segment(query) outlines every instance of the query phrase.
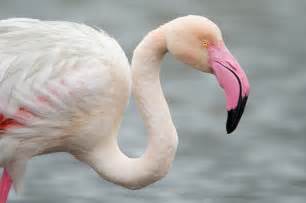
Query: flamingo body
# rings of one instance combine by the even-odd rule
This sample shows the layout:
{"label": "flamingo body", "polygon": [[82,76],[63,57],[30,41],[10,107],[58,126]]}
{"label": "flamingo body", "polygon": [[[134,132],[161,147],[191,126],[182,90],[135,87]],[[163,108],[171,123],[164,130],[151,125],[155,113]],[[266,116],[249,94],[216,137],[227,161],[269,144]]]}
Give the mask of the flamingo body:
{"label": "flamingo body", "polygon": [[[81,24],[62,22],[43,21],[30,19],[11,19],[0,21],[0,147],[0,165],[7,167],[17,189],[24,172],[19,166],[26,163],[28,159],[39,154],[62,151],[70,152],[80,159],[83,151],[93,148],[97,141],[112,135],[111,131],[116,125],[115,121],[120,119],[123,110],[127,103],[130,92],[131,80],[129,64],[123,51],[116,41],[103,32]],[[102,132],[98,136],[87,132]],[[83,135],[78,138],[75,133]]]}
{"label": "flamingo body", "polygon": [[[171,21],[150,32],[135,49],[130,70],[127,57],[118,43],[103,31],[94,29],[82,24],[54,21],[43,21],[31,19],[12,19],[0,21],[0,166],[5,168],[0,184],[0,203],[5,203],[11,183],[19,191],[28,160],[35,156],[53,152],[67,152],[90,166],[103,178],[114,183],[130,189],[139,189],[157,181],[166,175],[175,156],[178,142],[177,132],[172,121],[168,105],[163,94],[159,79],[160,65],[164,55],[169,52],[181,61],[201,71],[214,74],[225,92],[228,113],[227,128],[228,134],[236,129],[243,112],[249,92],[249,85],[246,75],[236,60],[227,49],[223,41],[221,32],[215,24],[206,18],[198,16],[186,16]],[[142,157],[132,158],[125,155],[118,146],[117,138],[121,120],[131,92],[132,92],[148,133],[148,146]]]}

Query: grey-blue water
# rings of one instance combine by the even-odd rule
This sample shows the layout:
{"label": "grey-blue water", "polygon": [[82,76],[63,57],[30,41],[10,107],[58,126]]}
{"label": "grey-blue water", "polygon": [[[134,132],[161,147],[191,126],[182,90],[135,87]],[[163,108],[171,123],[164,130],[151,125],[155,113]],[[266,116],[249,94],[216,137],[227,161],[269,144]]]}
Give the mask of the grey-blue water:
{"label": "grey-blue water", "polygon": [[[10,203],[51,203],[56,202],[71,203],[150,202],[179,203],[192,202],[215,203],[306,203],[306,68],[305,38],[306,34],[305,18],[306,14],[306,0],[186,0],[118,1],[94,0],[90,1],[72,0],[46,0],[34,1],[0,0],[0,18],[17,17],[29,17],[52,20],[67,20],[85,23],[103,28],[118,40],[130,57],[133,49],[147,32],[160,24],[176,17],[188,14],[196,14],[206,16],[217,22],[223,31],[226,42],[248,74],[251,85],[251,93],[245,114],[236,132],[230,136],[225,135],[225,121],[226,117],[225,104],[222,92],[213,76],[209,76],[193,70],[179,63],[172,56],[167,56],[162,66],[162,83],[178,131],[180,142],[176,159],[168,176],[157,183],[139,191],[130,191],[109,183],[101,179],[88,167],[64,154],[56,154],[35,158],[29,163],[25,181],[25,192],[18,196],[11,192]],[[128,155],[138,156],[145,150],[146,136],[143,125],[132,101],[126,113],[120,136],[120,145]]]}

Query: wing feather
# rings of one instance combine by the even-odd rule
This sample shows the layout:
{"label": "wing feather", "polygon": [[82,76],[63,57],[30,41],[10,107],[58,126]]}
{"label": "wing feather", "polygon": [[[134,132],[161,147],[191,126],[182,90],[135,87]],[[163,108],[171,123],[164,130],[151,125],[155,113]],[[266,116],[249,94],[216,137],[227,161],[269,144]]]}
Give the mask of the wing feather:
{"label": "wing feather", "polygon": [[[123,61],[117,58],[123,59],[124,65],[128,68],[128,62],[121,48],[114,40],[104,33],[82,24],[53,21],[43,21],[32,19],[9,19],[0,21],[0,112],[6,117],[15,119],[27,126],[57,126],[59,129],[71,116],[71,112],[95,106],[88,102],[97,102],[97,97],[102,97],[103,92],[110,88],[108,85],[111,79],[109,68]],[[20,108],[26,109],[27,112],[31,112],[33,115],[29,121],[25,121],[24,117],[18,113]]]}

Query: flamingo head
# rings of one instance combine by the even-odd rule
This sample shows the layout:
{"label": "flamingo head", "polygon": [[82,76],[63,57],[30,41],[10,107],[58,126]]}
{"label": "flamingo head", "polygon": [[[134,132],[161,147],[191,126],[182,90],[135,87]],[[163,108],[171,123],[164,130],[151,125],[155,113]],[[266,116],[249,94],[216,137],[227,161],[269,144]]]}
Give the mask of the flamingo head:
{"label": "flamingo head", "polygon": [[228,115],[226,126],[227,133],[233,132],[237,127],[245,107],[249,93],[249,83],[245,73],[235,58],[226,47],[220,30],[216,24],[206,18],[199,16],[187,16],[185,17],[178,18],[164,25],[167,46],[168,50],[177,58],[183,62],[201,71],[211,73],[215,75],[219,84],[224,90],[226,101],[226,108]]}

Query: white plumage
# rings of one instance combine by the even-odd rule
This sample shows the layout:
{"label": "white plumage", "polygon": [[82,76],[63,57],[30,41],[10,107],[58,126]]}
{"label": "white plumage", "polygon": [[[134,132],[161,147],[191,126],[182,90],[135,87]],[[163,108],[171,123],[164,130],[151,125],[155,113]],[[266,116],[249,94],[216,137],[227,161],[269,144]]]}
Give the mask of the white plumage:
{"label": "white plumage", "polygon": [[[34,155],[48,151],[57,146],[54,139],[65,139],[60,137],[68,137],[62,131],[67,130],[71,131],[72,118],[82,115],[84,119],[92,113],[97,114],[101,109],[102,100],[108,100],[114,88],[112,81],[115,76],[112,72],[120,72],[120,77],[126,78],[125,91],[130,92],[130,73],[128,61],[124,53],[116,41],[103,32],[81,24],[65,22],[45,21],[30,19],[11,19],[0,21],[0,111],[5,117],[12,118],[24,125],[24,127],[7,129],[4,136],[0,138],[0,165],[5,165],[7,161],[16,160],[23,163]],[[16,113],[21,107],[34,114]],[[19,143],[26,140],[26,146]],[[32,147],[28,143],[32,139]],[[15,183],[17,183],[16,177],[13,177]],[[77,126],[75,126],[73,130],[77,130]],[[53,149],[61,151],[65,149]],[[15,168],[13,165],[7,168]],[[18,177],[22,171],[18,171]]]}
{"label": "white plumage", "polygon": [[[54,152],[67,152],[89,165],[102,177],[107,180],[130,189],[140,189],[160,179],[166,175],[175,156],[178,140],[177,133],[172,121],[168,106],[162,91],[159,77],[161,60],[168,51],[180,60],[203,72],[213,73],[212,67],[217,70],[216,77],[227,93],[235,101],[228,120],[230,133],[236,128],[247,100],[239,97],[248,95],[248,83],[244,73],[237,62],[224,45],[221,32],[215,24],[204,17],[196,16],[186,16],[171,21],[150,32],[139,44],[134,52],[131,68],[123,51],[116,41],[102,31],[94,29],[85,25],[67,22],[44,21],[29,19],[12,19],[0,21],[0,166],[6,168],[0,186],[0,203],[5,203],[7,195],[7,190],[10,186],[12,177],[16,190],[20,187],[27,161],[34,156]],[[147,149],[141,157],[131,158],[122,153],[117,142],[118,133],[123,114],[132,90],[149,136]],[[246,95],[240,93],[245,89]]]}

